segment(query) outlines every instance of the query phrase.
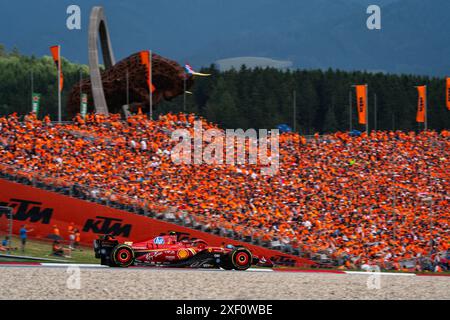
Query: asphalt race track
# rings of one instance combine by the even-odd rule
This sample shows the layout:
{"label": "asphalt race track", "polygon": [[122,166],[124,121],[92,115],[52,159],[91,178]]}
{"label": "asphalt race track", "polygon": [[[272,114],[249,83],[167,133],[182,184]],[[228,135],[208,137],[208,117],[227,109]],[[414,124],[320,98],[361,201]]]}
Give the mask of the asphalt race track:
{"label": "asphalt race track", "polygon": [[[361,273],[351,274],[343,274],[304,272],[276,272],[253,270],[244,272],[217,270],[142,268],[121,269],[83,265],[77,270],[69,269],[65,266],[24,266],[0,265],[0,299],[178,299],[226,299],[241,300],[264,299],[423,299],[450,299],[450,277],[442,276],[425,276],[389,274],[382,275]],[[78,271],[80,282],[75,279]]]}

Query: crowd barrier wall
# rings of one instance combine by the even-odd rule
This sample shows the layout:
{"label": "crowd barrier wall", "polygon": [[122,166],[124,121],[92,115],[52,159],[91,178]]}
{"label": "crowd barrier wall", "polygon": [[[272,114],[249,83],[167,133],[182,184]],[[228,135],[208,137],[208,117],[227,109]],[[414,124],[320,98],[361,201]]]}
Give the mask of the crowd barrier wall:
{"label": "crowd barrier wall", "polygon": [[[114,234],[119,241],[128,241],[139,242],[174,231],[178,233],[181,239],[191,239],[198,238],[207,241],[210,245],[217,246],[228,244],[246,246],[256,255],[270,259],[278,265],[301,267],[307,267],[315,264],[310,260],[251,244],[193,229],[142,215],[116,209],[96,203],[75,198],[61,194],[5,180],[0,179],[0,206],[12,207],[14,212],[13,227],[13,233],[18,234],[21,227],[25,224],[30,231],[28,237],[36,239],[44,239],[53,233],[54,226],[57,226],[63,239],[69,240],[68,226],[73,222],[81,234],[81,244],[91,246],[93,241],[100,235],[109,234]],[[6,233],[7,223],[0,223],[0,230]],[[7,219],[6,214],[0,213],[0,219],[4,221]]]}

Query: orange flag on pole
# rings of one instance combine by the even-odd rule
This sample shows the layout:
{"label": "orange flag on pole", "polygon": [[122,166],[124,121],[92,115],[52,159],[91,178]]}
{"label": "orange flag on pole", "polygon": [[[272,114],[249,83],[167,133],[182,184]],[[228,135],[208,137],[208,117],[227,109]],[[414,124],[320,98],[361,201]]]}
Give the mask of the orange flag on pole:
{"label": "orange flag on pole", "polygon": [[447,78],[446,85],[446,104],[449,111],[450,109],[450,78]]}
{"label": "orange flag on pole", "polygon": [[141,59],[141,63],[147,68],[147,81],[149,89],[153,93],[156,89],[152,83],[151,82],[151,74],[152,72],[150,62],[150,52],[148,51],[141,51],[140,54]]}
{"label": "orange flag on pole", "polygon": [[366,123],[367,102],[367,89],[366,85],[357,85],[356,88],[357,101],[358,115],[359,124],[365,125]]}
{"label": "orange flag on pole", "polygon": [[59,88],[61,92],[63,89],[64,79],[63,74],[61,68],[61,48],[58,44],[58,46],[52,46],[50,49],[59,74],[58,79],[59,77],[60,88]]}
{"label": "orange flag on pole", "polygon": [[417,112],[416,121],[419,123],[423,123],[425,122],[426,104],[426,86],[419,86],[417,87],[418,93],[418,108]]}

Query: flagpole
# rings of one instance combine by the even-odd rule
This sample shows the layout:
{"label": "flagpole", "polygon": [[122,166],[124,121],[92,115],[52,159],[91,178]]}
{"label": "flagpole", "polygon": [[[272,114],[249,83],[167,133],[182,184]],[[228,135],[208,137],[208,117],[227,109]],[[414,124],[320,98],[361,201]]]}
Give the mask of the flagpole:
{"label": "flagpole", "polygon": [[[80,103],[81,101],[83,92],[82,89],[82,81],[83,79],[82,70],[80,67],[80,74],[79,72],[80,76]],[[80,104],[81,106],[81,103]]]}
{"label": "flagpole", "polygon": [[127,68],[126,75],[126,102],[128,109],[129,107],[129,72]]}
{"label": "flagpole", "polygon": [[186,83],[186,79],[187,77],[185,73],[184,75],[183,84],[184,88],[183,103],[183,109],[185,113],[186,111],[186,92],[187,88]]}
{"label": "flagpole", "polygon": [[427,85],[423,86],[425,87],[425,131],[427,131],[428,127],[428,107],[427,90]]}
{"label": "flagpole", "polygon": [[[357,85],[351,85],[352,88],[355,88],[355,94],[356,92]],[[358,98],[356,98],[357,102],[357,107],[359,111],[359,103]],[[350,118],[351,127],[352,129],[352,118]],[[351,104],[350,102],[352,108],[352,98],[350,98]],[[358,119],[358,123],[359,125],[359,121]],[[359,113],[358,116],[359,118]]]}
{"label": "flagpole", "polygon": [[352,107],[353,109],[352,104],[352,90],[350,90],[349,93],[349,118],[350,132],[352,132]]}
{"label": "flagpole", "polygon": [[62,122],[61,107],[61,46],[58,46],[58,122],[60,123]]}
{"label": "flagpole", "polygon": [[149,104],[150,108],[149,113],[150,120],[154,119],[153,118],[153,100],[152,83],[153,85],[152,76],[153,71],[152,64],[152,52],[150,49],[149,54],[149,64],[150,72],[149,76],[150,80],[149,95]]}
{"label": "flagpole", "polygon": [[374,129],[376,132],[377,128],[377,95],[375,92],[374,97]]}
{"label": "flagpole", "polygon": [[392,112],[392,130],[394,133],[395,129],[395,114],[396,113]]}
{"label": "flagpole", "polygon": [[294,132],[297,132],[296,127],[296,103],[297,105],[296,98],[296,92],[294,89],[293,94],[293,128]]}
{"label": "flagpole", "polygon": [[31,95],[32,109],[33,111],[33,101],[34,85],[34,79],[33,70],[31,70]]}

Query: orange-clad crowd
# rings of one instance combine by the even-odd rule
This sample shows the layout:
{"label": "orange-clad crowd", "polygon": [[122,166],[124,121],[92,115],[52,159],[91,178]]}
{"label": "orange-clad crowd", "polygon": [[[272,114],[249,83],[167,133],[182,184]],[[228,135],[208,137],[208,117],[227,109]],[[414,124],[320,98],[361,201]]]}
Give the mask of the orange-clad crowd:
{"label": "orange-clad crowd", "polygon": [[[273,176],[260,175],[260,165],[198,164],[174,164],[170,154],[177,141],[171,141],[171,133],[177,129],[193,130],[196,115],[166,114],[151,122],[141,113],[122,121],[119,115],[88,115],[85,120],[78,116],[69,124],[54,124],[47,116],[41,121],[30,114],[22,121],[14,114],[0,119],[0,170],[14,169],[22,175],[38,174],[49,182],[66,186],[81,185],[100,190],[107,190],[101,195],[113,201],[124,202],[134,201],[156,211],[173,208],[186,213],[197,221],[212,228],[221,228],[268,241],[279,241],[282,245],[297,248],[304,252],[327,251],[332,258],[340,259],[345,267],[351,268],[356,265],[376,263],[381,266],[401,260],[448,252],[450,243],[450,222],[449,189],[450,132],[373,132],[369,135],[352,136],[346,132],[307,139],[297,134],[283,132],[279,139],[279,171]],[[201,118],[204,130],[217,127]]]}

